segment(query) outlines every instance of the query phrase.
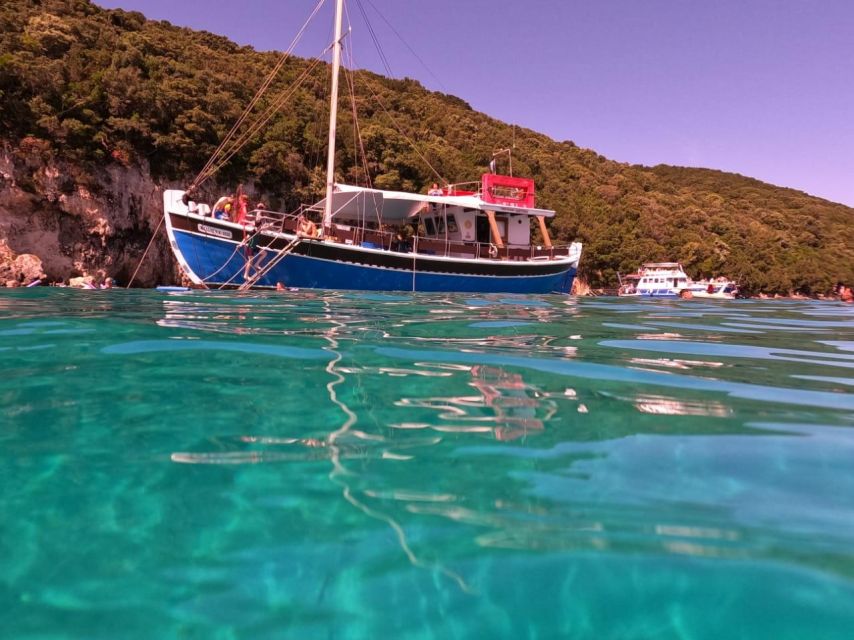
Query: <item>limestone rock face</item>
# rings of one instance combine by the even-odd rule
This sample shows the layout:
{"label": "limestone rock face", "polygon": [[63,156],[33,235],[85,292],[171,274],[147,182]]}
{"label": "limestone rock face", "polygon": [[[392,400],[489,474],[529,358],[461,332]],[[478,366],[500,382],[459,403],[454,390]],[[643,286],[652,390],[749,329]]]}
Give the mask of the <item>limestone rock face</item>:
{"label": "limestone rock face", "polygon": [[32,254],[20,254],[15,259],[13,263],[13,268],[17,275],[23,282],[28,283],[45,276],[41,259],[37,256]]}
{"label": "limestone rock face", "polygon": [[[94,170],[68,165],[36,152],[31,142],[24,140],[18,147],[0,147],[0,284],[13,281],[24,284],[43,276],[49,281],[67,281],[73,277],[89,276],[100,282],[106,277],[114,277],[121,286],[128,283],[162,217],[162,191],[174,185],[162,185],[153,180],[146,167],[129,167],[114,163]],[[177,283],[181,277],[169,247],[165,230],[161,227],[133,285],[150,286],[165,283]]]}
{"label": "limestone rock face", "polygon": [[24,254],[16,255],[9,247],[4,240],[0,238],[0,281],[6,286],[17,286],[30,283],[45,276],[41,260],[38,256],[31,254]]}

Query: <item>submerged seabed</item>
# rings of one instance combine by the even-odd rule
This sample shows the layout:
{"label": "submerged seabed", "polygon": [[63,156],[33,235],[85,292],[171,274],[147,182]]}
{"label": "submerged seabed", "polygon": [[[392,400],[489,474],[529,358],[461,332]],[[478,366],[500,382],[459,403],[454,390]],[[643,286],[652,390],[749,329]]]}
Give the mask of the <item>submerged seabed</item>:
{"label": "submerged seabed", "polygon": [[837,303],[781,301],[634,301],[541,296],[387,295],[334,292],[260,293],[32,290],[9,291],[0,296],[1,429],[0,434],[0,607],[5,638],[536,638],[851,639],[854,623],[854,307]]}

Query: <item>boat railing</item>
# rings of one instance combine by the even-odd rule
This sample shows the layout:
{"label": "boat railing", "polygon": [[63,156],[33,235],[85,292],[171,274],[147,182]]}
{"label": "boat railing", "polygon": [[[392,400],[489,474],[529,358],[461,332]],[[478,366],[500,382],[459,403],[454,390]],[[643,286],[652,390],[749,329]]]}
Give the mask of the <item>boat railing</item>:
{"label": "boat railing", "polygon": [[570,255],[572,245],[564,245],[548,247],[533,245],[506,245],[500,248],[491,243],[483,243],[449,240],[426,237],[416,235],[407,243],[414,253],[425,255],[436,255],[448,257],[454,257],[508,261],[550,260]]}
{"label": "boat railing", "polygon": [[465,182],[450,184],[442,188],[442,195],[449,196],[459,196],[480,195],[481,183],[480,181],[472,181],[470,182]]}
{"label": "boat railing", "polygon": [[[333,222],[325,237],[327,241],[366,248],[417,254],[421,255],[504,261],[546,261],[567,256],[571,253],[571,245],[555,245],[548,247],[542,245],[510,244],[499,247],[492,243],[463,241],[415,235],[407,238],[398,238],[398,230],[373,229]],[[258,231],[275,233],[296,233],[299,215],[318,214],[316,207],[302,206],[294,212],[287,213],[258,209],[251,211],[249,216]]]}
{"label": "boat railing", "polygon": [[296,230],[299,213],[285,213],[262,209],[256,209],[249,212],[249,218],[257,231],[267,231],[277,233],[295,232]]}

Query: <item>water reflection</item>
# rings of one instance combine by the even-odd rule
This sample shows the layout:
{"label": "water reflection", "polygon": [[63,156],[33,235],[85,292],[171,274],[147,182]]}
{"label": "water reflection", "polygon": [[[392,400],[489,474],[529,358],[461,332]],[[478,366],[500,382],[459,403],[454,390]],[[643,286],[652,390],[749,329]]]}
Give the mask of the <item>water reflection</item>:
{"label": "water reflection", "polygon": [[[192,621],[215,619],[214,634],[272,637],[285,627],[304,637],[331,636],[353,621],[371,637],[393,628],[406,635],[408,620],[448,619],[441,637],[562,637],[597,616],[617,616],[624,637],[723,636],[755,620],[754,610],[784,612],[801,606],[801,623],[750,637],[844,637],[852,622],[854,494],[854,397],[850,372],[853,310],[829,303],[647,304],[544,296],[528,301],[505,296],[370,296],[335,293],[252,294],[120,292],[9,293],[0,323],[3,418],[0,504],[14,549],[1,571],[11,624],[32,624],[12,636],[45,635],[87,617],[97,629],[134,605],[143,638],[153,616],[163,618],[166,638],[177,626],[205,637]],[[745,607],[711,631],[703,617],[722,592]],[[650,603],[670,602],[663,627],[650,625]],[[756,333],[716,332],[724,322]],[[693,605],[696,618],[685,628],[680,615]],[[798,325],[803,318],[833,322],[833,326]],[[393,610],[401,624],[381,625]],[[508,620],[484,632],[484,620]],[[86,638],[82,626],[60,632]],[[44,620],[60,620],[53,629],[37,628]],[[655,323],[672,321],[686,326],[668,329]],[[531,618],[555,623],[528,627]]]}
{"label": "water reflection", "polygon": [[422,428],[443,432],[470,433],[490,433],[499,441],[511,441],[542,431],[546,422],[554,415],[557,409],[556,403],[535,387],[524,382],[521,374],[509,372],[499,367],[476,365],[466,369],[470,376],[468,385],[478,393],[471,395],[436,397],[404,397],[397,400],[395,405],[400,407],[430,409],[436,412],[438,420],[419,423],[398,423],[389,425],[394,428],[408,430]]}
{"label": "water reflection", "polygon": [[[537,417],[538,410],[544,409],[544,420],[548,420],[554,413],[555,409],[554,403],[543,399],[541,393],[535,388],[524,383],[521,374],[511,373],[498,367],[476,366],[471,369],[472,379],[471,386],[480,392],[483,406],[491,408],[495,411],[495,423],[494,434],[497,440],[511,441],[526,436],[531,430],[542,431],[545,423]],[[551,406],[543,407],[548,402]]]}
{"label": "water reflection", "polygon": [[[768,450],[789,452],[801,434],[751,427],[746,417],[771,413],[783,423],[819,408],[839,412],[849,406],[837,391],[842,377],[798,374],[829,392],[786,387],[791,377],[745,375],[743,362],[760,371],[771,359],[837,369],[850,363],[849,341],[791,349],[790,335],[797,322],[765,322],[770,312],[743,307],[630,305],[600,301],[524,303],[516,299],[445,296],[390,298],[331,294],[260,299],[247,303],[215,299],[166,301],[162,329],[225,334],[253,343],[253,349],[225,347],[237,355],[259,348],[295,361],[300,353],[268,348],[274,336],[311,351],[302,369],[318,411],[338,410],[337,427],[284,423],[278,436],[247,431],[225,444],[226,451],[175,452],[173,462],[221,465],[274,463],[327,466],[330,480],[353,510],[393,530],[400,552],[415,567],[435,570],[469,591],[473,579],[454,558],[471,547],[534,551],[688,555],[709,558],[784,558],[792,562],[791,554],[766,548],[767,524],[740,503],[743,464],[771,479],[781,459],[769,460]],[[775,548],[792,549],[798,536],[774,529]],[[816,332],[847,328],[847,321],[827,317],[826,324],[807,324]],[[318,351],[327,359],[323,369],[312,363]],[[744,334],[745,346],[730,343],[733,334]],[[124,354],[146,349],[125,345]],[[660,352],[643,358],[637,351]],[[314,392],[326,387],[325,399]]]}
{"label": "water reflection", "polygon": [[640,413],[656,415],[725,417],[732,415],[733,409],[729,406],[720,402],[700,400],[691,401],[663,395],[641,394],[629,396],[622,396],[605,392],[599,392],[603,395],[621,401],[630,403]]}
{"label": "water reflection", "polygon": [[710,361],[690,360],[675,358],[643,358],[633,357],[629,359],[629,363],[637,366],[659,368],[683,370],[689,370],[699,368],[716,368],[725,366],[723,362]]}

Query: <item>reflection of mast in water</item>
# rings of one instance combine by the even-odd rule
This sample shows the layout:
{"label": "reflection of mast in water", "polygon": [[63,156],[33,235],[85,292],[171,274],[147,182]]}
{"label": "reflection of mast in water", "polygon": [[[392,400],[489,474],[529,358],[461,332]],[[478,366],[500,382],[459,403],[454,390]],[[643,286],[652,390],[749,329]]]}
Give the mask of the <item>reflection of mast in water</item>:
{"label": "reflection of mast in water", "polygon": [[412,549],[403,528],[393,517],[367,505],[356,497],[346,479],[354,473],[346,468],[342,460],[339,440],[348,435],[370,439],[371,437],[360,431],[351,430],[359,418],[337,395],[336,387],[345,381],[343,373],[337,366],[343,357],[338,350],[337,332],[347,325],[337,320],[328,308],[328,303],[324,301],[327,313],[326,317],[333,326],[323,333],[329,345],[323,348],[333,355],[325,370],[334,378],[326,386],[331,401],[342,410],[346,417],[341,426],[330,434],[326,441],[333,467],[328,477],[342,489],[342,495],[348,502],[368,516],[385,523],[393,529],[403,552],[413,566],[437,570],[455,581],[463,591],[471,593],[471,588],[460,575],[436,562],[423,561]]}
{"label": "reflection of mast in water", "polygon": [[[359,473],[347,467],[346,460],[354,458],[362,460],[373,451],[379,451],[384,460],[407,460],[406,456],[396,455],[385,448],[386,437],[380,434],[366,433],[355,428],[359,417],[338,394],[338,388],[345,380],[345,375],[355,370],[340,365],[343,357],[339,349],[339,339],[360,339],[364,337],[364,322],[332,311],[331,306],[332,296],[323,295],[323,316],[300,318],[305,322],[326,323],[325,327],[311,333],[322,337],[327,343],[323,348],[330,356],[325,369],[332,379],[327,383],[326,388],[330,401],[344,413],[342,424],[323,437],[278,437],[243,435],[236,439],[241,443],[284,446],[290,450],[251,450],[204,452],[173,452],[170,457],[173,463],[227,465],[329,459],[332,467],[327,477],[340,489],[345,500],[369,517],[387,524],[394,532],[401,550],[412,566],[433,570],[450,578],[467,594],[473,590],[461,576],[436,561],[424,560],[412,549],[403,526],[391,515],[365,503],[363,496],[375,498],[389,494],[385,489],[356,491],[351,480]],[[236,316],[234,306],[216,301],[200,303],[167,305],[167,315],[161,325],[233,333],[228,323]],[[403,446],[423,446],[440,442],[440,437],[425,442],[396,444],[396,450]],[[245,306],[236,310],[238,320],[244,320]],[[279,333],[296,333],[275,328],[263,330]],[[290,348],[267,345],[266,349],[286,350]],[[401,493],[404,498],[411,499],[418,494],[412,493],[407,496]],[[251,345],[244,345],[252,353]]]}

